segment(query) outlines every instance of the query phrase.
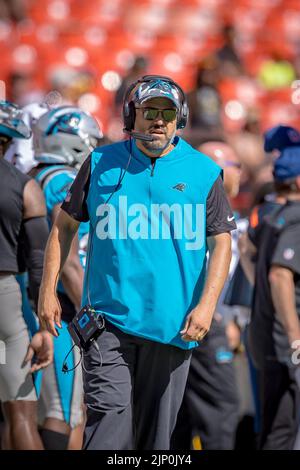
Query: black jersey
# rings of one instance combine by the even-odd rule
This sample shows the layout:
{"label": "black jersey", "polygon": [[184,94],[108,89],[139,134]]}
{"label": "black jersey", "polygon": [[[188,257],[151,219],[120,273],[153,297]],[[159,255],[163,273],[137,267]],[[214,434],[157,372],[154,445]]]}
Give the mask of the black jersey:
{"label": "black jersey", "polygon": [[5,160],[0,159],[0,271],[15,273],[19,272],[18,256],[20,247],[21,231],[23,216],[23,193],[25,185],[30,179]]}
{"label": "black jersey", "polygon": [[264,217],[254,230],[249,232],[250,239],[257,248],[256,267],[256,274],[252,312],[252,316],[249,329],[249,342],[251,351],[257,367],[263,367],[267,360],[276,360],[290,364],[290,350],[288,340],[283,327],[275,312],[268,276],[272,265],[278,265],[289,269],[294,273],[295,299],[297,312],[300,318],[300,201],[289,201],[284,205],[280,206],[270,214]]}

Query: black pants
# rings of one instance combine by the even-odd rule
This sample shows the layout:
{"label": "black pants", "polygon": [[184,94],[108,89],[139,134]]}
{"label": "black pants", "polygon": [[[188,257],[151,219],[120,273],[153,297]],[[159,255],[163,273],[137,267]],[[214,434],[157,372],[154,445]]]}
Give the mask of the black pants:
{"label": "black pants", "polygon": [[300,403],[300,393],[294,375],[294,370],[278,362],[269,361],[263,369],[259,371],[259,377],[261,396],[261,420],[262,424],[259,442],[259,448],[266,450],[292,450],[294,445],[299,425]]}
{"label": "black pants", "polygon": [[238,397],[234,366],[232,362],[232,354],[229,348],[224,326],[214,320],[213,321],[210,331],[199,347],[193,350],[190,369],[183,401],[172,440],[172,450],[179,450],[190,449],[193,436],[199,436],[204,450],[222,450],[234,448],[235,433],[238,422]]}
{"label": "black pants", "polygon": [[87,420],[84,438],[84,449],[95,450],[168,450],[170,446],[170,439],[175,426],[177,416],[182,400],[189,368],[191,352],[167,345],[147,340],[123,333],[117,328],[107,322],[105,330],[97,340],[100,352],[93,345],[84,356],[83,378],[85,397],[85,403],[87,407]]}

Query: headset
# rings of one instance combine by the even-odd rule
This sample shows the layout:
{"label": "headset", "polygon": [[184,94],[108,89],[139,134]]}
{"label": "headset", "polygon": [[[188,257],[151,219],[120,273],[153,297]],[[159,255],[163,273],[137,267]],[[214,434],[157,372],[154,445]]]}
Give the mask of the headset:
{"label": "headset", "polygon": [[180,107],[178,111],[177,122],[177,129],[182,129],[186,127],[189,111],[189,110],[185,94],[181,87],[169,77],[158,75],[145,75],[132,84],[127,90],[124,97],[123,110],[124,132],[134,135],[133,131],[135,123],[136,114],[134,101],[132,99],[132,93],[138,84],[150,82],[157,80],[160,80],[168,83],[177,89],[181,97],[181,103]]}

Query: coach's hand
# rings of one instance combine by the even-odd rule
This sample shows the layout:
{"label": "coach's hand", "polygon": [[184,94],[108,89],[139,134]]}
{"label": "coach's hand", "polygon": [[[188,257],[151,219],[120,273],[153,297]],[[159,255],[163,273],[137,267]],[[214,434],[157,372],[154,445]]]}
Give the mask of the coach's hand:
{"label": "coach's hand", "polygon": [[56,329],[56,325],[57,326],[62,329],[61,320],[61,307],[59,302],[55,293],[49,293],[49,291],[40,290],[39,300],[38,305],[38,315],[40,323],[40,329],[49,331],[52,335],[56,337],[59,335]]}
{"label": "coach's hand", "polygon": [[207,310],[205,311],[199,307],[196,307],[188,314],[184,328],[180,331],[183,340],[188,342],[193,341],[201,341],[208,332],[212,321],[213,313],[208,312]]}

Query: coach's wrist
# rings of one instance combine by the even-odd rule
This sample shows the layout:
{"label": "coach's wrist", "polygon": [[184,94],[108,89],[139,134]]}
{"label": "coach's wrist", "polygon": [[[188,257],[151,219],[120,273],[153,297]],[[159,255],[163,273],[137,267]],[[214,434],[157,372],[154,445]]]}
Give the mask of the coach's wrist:
{"label": "coach's wrist", "polygon": [[212,318],[215,312],[215,305],[211,305],[207,304],[204,302],[199,302],[195,308],[194,310],[200,314],[204,312],[205,312],[206,316]]}

